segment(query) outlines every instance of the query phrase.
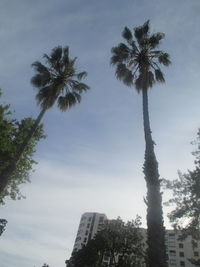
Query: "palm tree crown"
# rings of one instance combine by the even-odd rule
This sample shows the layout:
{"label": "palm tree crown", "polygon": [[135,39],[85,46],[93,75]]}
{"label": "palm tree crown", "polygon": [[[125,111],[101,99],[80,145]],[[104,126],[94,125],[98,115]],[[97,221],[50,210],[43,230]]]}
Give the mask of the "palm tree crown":
{"label": "palm tree crown", "polygon": [[152,87],[155,82],[165,82],[164,76],[159,66],[161,64],[167,66],[171,63],[169,58],[169,54],[163,52],[159,50],[155,50],[159,45],[160,41],[164,38],[165,34],[159,32],[154,34],[150,34],[150,29],[149,20],[141,26],[134,29],[134,36],[137,41],[133,40],[133,36],[129,28],[125,27],[122,33],[123,38],[126,40],[127,44],[121,43],[117,46],[112,48],[111,64],[116,66],[116,75],[118,79],[123,81],[126,85],[131,86],[134,84],[138,92]]}
{"label": "palm tree crown", "polygon": [[80,81],[87,76],[86,72],[77,73],[75,66],[76,58],[72,59],[69,56],[69,47],[64,47],[58,46],[52,50],[50,55],[44,54],[45,64],[40,63],[42,62],[36,61],[32,65],[37,74],[30,80],[32,84],[39,89],[36,97],[38,104],[41,108],[46,110],[52,107],[56,101],[61,111],[65,111],[81,101],[81,93],[89,89],[87,85]]}

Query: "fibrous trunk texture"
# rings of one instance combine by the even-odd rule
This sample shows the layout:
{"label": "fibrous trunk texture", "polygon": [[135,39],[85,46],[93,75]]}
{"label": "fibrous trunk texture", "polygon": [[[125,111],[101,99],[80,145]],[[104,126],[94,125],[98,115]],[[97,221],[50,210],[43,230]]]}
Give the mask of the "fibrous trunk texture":
{"label": "fibrous trunk texture", "polygon": [[152,139],[150,125],[148,107],[148,98],[147,89],[142,91],[143,95],[143,121],[144,125],[145,145],[145,156],[143,170],[145,177],[147,188],[147,199],[146,197],[147,205],[147,247],[148,245],[147,254],[147,267],[167,267],[167,263],[165,241],[165,231],[163,222],[162,203],[162,199],[160,189],[160,182],[158,168],[158,163],[154,151],[154,143]]}

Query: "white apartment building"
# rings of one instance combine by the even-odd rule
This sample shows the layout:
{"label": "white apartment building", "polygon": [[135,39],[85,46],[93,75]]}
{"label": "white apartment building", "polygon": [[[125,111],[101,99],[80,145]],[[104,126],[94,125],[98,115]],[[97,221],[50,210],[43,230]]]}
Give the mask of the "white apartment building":
{"label": "white apartment building", "polygon": [[[189,235],[185,240],[181,241],[179,239],[181,232],[172,230],[166,230],[166,244],[168,260],[168,267],[194,267],[194,265],[187,260],[190,258],[200,259],[200,241],[192,241],[192,239]],[[101,230],[103,226],[105,221],[108,220],[106,215],[101,213],[89,212],[85,212],[81,217],[75,242],[73,249],[74,252],[82,248],[82,246],[87,244],[88,241],[94,237],[98,230]],[[146,229],[143,229],[144,233],[144,237],[146,234]]]}
{"label": "white apartment building", "polygon": [[107,220],[107,218],[105,214],[98,213],[94,212],[85,212],[81,217],[77,233],[74,246],[72,251],[76,251],[82,248],[82,246],[87,244],[88,241],[94,237],[98,230],[100,230],[104,224],[105,220]]}
{"label": "white apartment building", "polygon": [[181,231],[167,230],[166,233],[166,243],[168,259],[168,266],[171,267],[176,267],[174,266],[181,267],[183,266],[188,267],[194,267],[194,265],[189,262],[188,259],[190,258],[199,259],[200,257],[200,241],[192,241],[191,235],[184,240],[182,241],[178,240],[181,234]]}

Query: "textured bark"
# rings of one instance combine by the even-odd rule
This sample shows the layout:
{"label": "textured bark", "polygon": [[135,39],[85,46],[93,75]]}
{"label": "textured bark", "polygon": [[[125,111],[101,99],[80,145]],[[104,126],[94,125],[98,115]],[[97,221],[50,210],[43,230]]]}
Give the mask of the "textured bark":
{"label": "textured bark", "polygon": [[145,158],[144,163],[143,170],[145,177],[147,188],[147,243],[148,247],[147,252],[147,267],[168,267],[167,262],[165,242],[165,231],[163,223],[162,203],[162,199],[160,191],[160,184],[158,168],[158,163],[154,151],[154,143],[152,139],[150,125],[148,107],[148,100],[147,89],[142,91],[143,97],[143,121],[144,125],[145,145],[146,145],[145,152]]}
{"label": "textured bark", "polygon": [[17,167],[17,165],[27,146],[33,136],[39,125],[46,111],[46,108],[42,109],[36,120],[34,124],[30,130],[27,136],[24,140],[20,148],[17,152],[14,158],[7,167],[2,170],[0,174],[0,195],[3,193],[7,186],[11,178]]}

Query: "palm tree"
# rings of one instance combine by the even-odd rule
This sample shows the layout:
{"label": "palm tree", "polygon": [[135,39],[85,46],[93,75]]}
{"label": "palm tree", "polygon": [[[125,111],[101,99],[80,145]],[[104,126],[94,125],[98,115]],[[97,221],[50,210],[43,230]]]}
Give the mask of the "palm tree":
{"label": "palm tree", "polygon": [[86,72],[77,73],[75,65],[76,58],[72,59],[69,56],[69,47],[64,47],[58,46],[52,50],[50,55],[45,54],[44,56],[45,64],[38,61],[34,62],[32,65],[36,73],[31,80],[32,85],[39,89],[36,98],[38,104],[41,110],[38,116],[24,141],[11,162],[0,174],[0,196],[8,184],[9,180],[16,169],[17,164],[30,141],[37,129],[46,111],[49,109],[57,102],[58,107],[61,111],[65,111],[69,109],[81,101],[81,94],[90,88],[84,83],[80,81],[87,76]]}
{"label": "palm tree", "polygon": [[160,64],[167,66],[171,63],[168,54],[160,50],[157,50],[161,40],[164,38],[164,34],[159,32],[154,34],[150,34],[150,29],[149,20],[142,25],[142,26],[134,28],[134,37],[129,28],[125,27],[122,33],[123,38],[125,39],[127,44],[121,43],[117,46],[112,48],[111,64],[116,66],[116,77],[128,86],[135,86],[138,93],[142,92],[143,102],[143,120],[145,143],[145,156],[143,170],[147,186],[147,196],[146,200],[147,208],[147,238],[148,252],[147,267],[163,267],[167,266],[166,259],[166,253],[164,239],[165,232],[163,224],[162,201],[160,190],[160,182],[158,168],[158,163],[154,151],[154,142],[152,138],[150,124],[148,106],[148,89],[152,87],[155,82],[165,83],[164,76],[160,68]]}

